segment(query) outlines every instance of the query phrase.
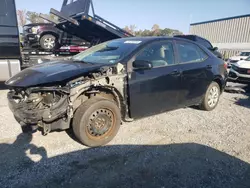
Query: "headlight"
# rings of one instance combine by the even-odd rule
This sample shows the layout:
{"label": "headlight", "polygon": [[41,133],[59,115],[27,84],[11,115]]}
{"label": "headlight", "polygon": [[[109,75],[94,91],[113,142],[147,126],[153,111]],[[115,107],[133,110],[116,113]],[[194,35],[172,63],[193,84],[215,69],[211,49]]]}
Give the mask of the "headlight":
{"label": "headlight", "polygon": [[34,34],[37,34],[39,29],[40,29],[40,26],[36,26],[31,28],[31,32]]}

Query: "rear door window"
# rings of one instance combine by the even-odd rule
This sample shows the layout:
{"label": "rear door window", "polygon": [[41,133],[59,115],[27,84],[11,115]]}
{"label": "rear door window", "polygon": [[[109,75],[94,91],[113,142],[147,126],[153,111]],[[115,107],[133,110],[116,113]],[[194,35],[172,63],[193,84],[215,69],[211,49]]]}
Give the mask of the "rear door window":
{"label": "rear door window", "polygon": [[15,6],[14,0],[0,0],[0,26],[17,26],[17,22]]}
{"label": "rear door window", "polygon": [[192,43],[177,41],[176,43],[178,51],[179,64],[180,63],[188,63],[201,62],[207,59],[208,57],[208,56],[201,48],[196,45]]}

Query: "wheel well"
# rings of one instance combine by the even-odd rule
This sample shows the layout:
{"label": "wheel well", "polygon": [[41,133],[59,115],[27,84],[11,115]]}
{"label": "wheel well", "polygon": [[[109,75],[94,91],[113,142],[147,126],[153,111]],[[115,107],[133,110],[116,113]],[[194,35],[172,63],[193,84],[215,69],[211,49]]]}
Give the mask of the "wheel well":
{"label": "wheel well", "polygon": [[218,78],[217,78],[213,80],[215,82],[219,85],[220,89],[221,93],[223,89],[222,87],[222,83],[220,79]]}
{"label": "wheel well", "polygon": [[60,38],[58,37],[60,36],[56,33],[52,32],[47,31],[49,32],[45,32],[41,34],[40,39],[45,35],[52,35],[57,38],[56,39]]}
{"label": "wheel well", "polygon": [[124,118],[126,115],[126,106],[124,102],[124,98],[122,96],[119,91],[118,91],[114,88],[115,89],[105,88],[100,88],[99,92],[95,93],[96,94],[91,94],[90,98],[91,97],[95,96],[99,96],[115,102],[120,109],[121,111],[122,118]]}

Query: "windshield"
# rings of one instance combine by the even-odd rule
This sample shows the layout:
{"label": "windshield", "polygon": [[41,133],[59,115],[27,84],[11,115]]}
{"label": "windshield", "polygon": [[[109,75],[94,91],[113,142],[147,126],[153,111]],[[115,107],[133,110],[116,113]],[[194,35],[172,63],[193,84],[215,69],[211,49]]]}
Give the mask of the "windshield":
{"label": "windshield", "polygon": [[90,63],[94,63],[113,64],[118,62],[122,59],[128,55],[134,50],[136,49],[141,42],[142,41],[127,41],[123,39],[119,39],[121,40],[115,40],[103,43],[93,47],[85,51],[78,54],[72,58],[75,61],[81,61]]}
{"label": "windshield", "polygon": [[250,52],[241,52],[239,56],[250,56]]}

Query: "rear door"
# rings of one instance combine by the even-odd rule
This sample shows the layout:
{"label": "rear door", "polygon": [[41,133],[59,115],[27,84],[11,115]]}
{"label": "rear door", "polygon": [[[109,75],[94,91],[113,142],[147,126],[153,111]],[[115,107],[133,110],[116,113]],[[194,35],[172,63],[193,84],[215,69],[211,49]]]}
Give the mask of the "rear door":
{"label": "rear door", "polygon": [[178,53],[178,60],[181,72],[182,72],[181,83],[181,89],[182,91],[180,95],[180,104],[188,106],[198,104],[201,100],[205,93],[209,85],[213,79],[212,66],[210,62],[211,60],[208,54],[202,49],[197,45],[193,43],[179,40],[176,41],[176,46]]}
{"label": "rear door", "polygon": [[153,68],[146,70],[133,70],[129,77],[129,91],[130,113],[132,118],[138,118],[155,114],[163,112],[167,110],[173,109],[178,107],[179,94],[180,90],[181,84],[180,74],[178,70],[178,66],[175,62],[174,50],[172,41],[168,40],[164,41],[159,41],[149,44],[145,47],[135,56],[135,60],[149,61],[153,64]]}

